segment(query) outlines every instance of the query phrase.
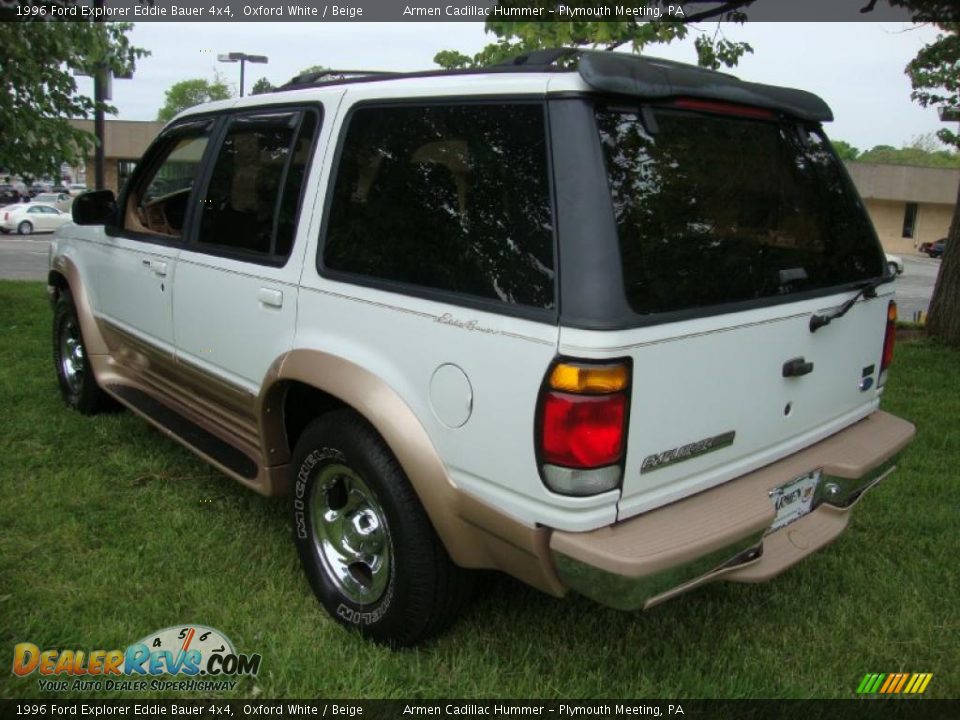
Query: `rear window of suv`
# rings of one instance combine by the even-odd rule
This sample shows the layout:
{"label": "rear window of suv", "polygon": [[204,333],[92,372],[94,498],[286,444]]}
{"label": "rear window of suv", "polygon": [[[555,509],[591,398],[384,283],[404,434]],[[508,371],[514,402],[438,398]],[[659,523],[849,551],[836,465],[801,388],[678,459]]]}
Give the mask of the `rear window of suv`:
{"label": "rear window of suv", "polygon": [[786,123],[668,109],[652,110],[645,115],[633,110],[598,108],[596,116],[617,224],[627,302],[638,315],[694,309],[823,290],[883,275],[883,262],[876,236],[851,184],[820,131]]}

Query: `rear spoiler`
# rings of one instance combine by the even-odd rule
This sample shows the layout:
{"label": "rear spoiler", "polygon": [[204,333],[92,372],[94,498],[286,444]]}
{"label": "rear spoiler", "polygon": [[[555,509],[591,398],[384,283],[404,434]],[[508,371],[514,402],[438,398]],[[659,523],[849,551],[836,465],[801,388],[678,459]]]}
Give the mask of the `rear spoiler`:
{"label": "rear spoiler", "polygon": [[653,99],[681,97],[709,99],[773,110],[801,120],[820,122],[833,120],[833,114],[827,103],[815,94],[795,89],[741,81],[734,76],[667,60],[609,52],[583,52],[579,59],[578,70],[581,77],[593,90]]}

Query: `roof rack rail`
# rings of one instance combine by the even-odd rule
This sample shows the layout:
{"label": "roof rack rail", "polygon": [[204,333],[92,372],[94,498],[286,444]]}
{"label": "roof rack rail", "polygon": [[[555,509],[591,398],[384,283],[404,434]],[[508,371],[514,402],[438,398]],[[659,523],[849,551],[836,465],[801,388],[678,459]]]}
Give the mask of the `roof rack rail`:
{"label": "roof rack rail", "polygon": [[289,81],[277,89],[291,89],[297,87],[308,86],[326,81],[335,82],[347,80],[371,77],[394,76],[401,75],[402,73],[391,71],[340,69],[325,69],[323,70],[303,73],[294,77]]}
{"label": "roof rack rail", "polygon": [[533,51],[515,56],[494,64],[494,67],[513,66],[524,66],[529,67],[554,65],[560,60],[569,58],[585,51],[583,48],[567,47],[560,47]]}

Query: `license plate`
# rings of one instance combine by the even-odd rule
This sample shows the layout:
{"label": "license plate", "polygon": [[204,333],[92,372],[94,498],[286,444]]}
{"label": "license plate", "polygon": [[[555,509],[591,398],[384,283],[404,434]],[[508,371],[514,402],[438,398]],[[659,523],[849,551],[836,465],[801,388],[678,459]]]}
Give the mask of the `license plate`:
{"label": "license plate", "polygon": [[810,512],[815,494],[822,473],[818,470],[797,478],[771,491],[770,496],[776,512],[776,517],[767,532],[773,532],[795,521]]}

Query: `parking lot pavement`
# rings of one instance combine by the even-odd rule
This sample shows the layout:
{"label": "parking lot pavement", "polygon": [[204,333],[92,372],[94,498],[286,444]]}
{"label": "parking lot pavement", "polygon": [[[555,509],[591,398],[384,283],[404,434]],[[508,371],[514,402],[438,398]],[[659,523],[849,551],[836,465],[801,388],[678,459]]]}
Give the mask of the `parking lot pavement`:
{"label": "parking lot pavement", "polygon": [[927,311],[942,260],[928,258],[924,256],[909,256],[903,255],[904,271],[898,278],[895,285],[899,319],[903,320],[912,321],[919,311]]}
{"label": "parking lot pavement", "polygon": [[49,242],[49,236],[27,236],[23,237],[6,235],[0,235],[0,279],[35,280],[42,280],[46,278],[47,270]]}

